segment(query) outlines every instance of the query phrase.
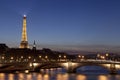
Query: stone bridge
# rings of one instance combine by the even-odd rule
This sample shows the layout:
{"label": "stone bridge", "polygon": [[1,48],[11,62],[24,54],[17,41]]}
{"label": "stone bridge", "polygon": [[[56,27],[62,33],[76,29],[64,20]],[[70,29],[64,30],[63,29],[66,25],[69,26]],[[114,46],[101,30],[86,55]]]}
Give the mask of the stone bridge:
{"label": "stone bridge", "polygon": [[120,62],[116,61],[106,60],[82,60],[80,61],[53,61],[39,62],[33,62],[19,63],[3,63],[5,64],[1,63],[0,66],[0,71],[5,69],[6,70],[22,70],[29,69],[31,71],[40,71],[40,69],[46,69],[53,68],[57,68],[61,67],[66,69],[67,71],[71,73],[76,72],[76,69],[81,67],[84,66],[100,66],[105,68],[110,71],[111,74],[113,74],[117,73],[117,70],[120,70]]}
{"label": "stone bridge", "polygon": [[55,68],[60,67],[64,68],[69,72],[71,73],[76,72],[76,69],[81,67],[84,66],[100,66],[107,69],[107,71],[108,69],[110,73],[113,74],[117,73],[117,70],[120,70],[120,62],[108,60],[82,60],[80,61],[72,61],[58,62],[46,62],[36,63],[32,63],[32,65],[35,71],[46,68]]}

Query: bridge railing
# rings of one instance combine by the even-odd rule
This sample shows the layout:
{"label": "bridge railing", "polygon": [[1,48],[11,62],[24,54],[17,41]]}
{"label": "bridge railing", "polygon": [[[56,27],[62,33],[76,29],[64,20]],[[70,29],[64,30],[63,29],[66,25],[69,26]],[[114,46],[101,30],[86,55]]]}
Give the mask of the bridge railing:
{"label": "bridge railing", "polygon": [[96,62],[103,63],[120,63],[119,61],[106,60],[92,59],[83,59],[79,60],[75,59],[67,59],[65,60],[43,60],[29,61],[19,61],[21,62],[15,61],[11,61],[13,62],[7,61],[0,61],[0,64],[5,64],[9,63],[7,64],[18,63],[51,63],[49,62],[55,63],[60,62],[58,63],[71,62],[75,62],[80,63],[87,62],[91,62],[98,63]]}

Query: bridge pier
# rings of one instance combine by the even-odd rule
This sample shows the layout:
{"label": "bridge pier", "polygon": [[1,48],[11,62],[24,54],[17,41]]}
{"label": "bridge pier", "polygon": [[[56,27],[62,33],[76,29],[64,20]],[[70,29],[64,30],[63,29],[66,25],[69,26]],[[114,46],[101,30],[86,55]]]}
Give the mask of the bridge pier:
{"label": "bridge pier", "polygon": [[110,67],[110,74],[117,74],[117,70],[116,69],[115,64],[111,64]]}
{"label": "bridge pier", "polygon": [[76,70],[72,69],[68,69],[67,72],[68,73],[76,73]]}
{"label": "bridge pier", "polygon": [[73,67],[72,62],[68,62],[68,67],[67,72],[70,73],[76,73],[76,71]]}

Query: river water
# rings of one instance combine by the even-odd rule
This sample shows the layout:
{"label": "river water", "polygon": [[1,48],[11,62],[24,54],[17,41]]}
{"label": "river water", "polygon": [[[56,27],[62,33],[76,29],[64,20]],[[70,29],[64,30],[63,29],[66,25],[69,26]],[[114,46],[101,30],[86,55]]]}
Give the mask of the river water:
{"label": "river water", "polygon": [[120,74],[114,75],[110,75],[108,71],[104,69],[97,67],[98,68],[94,67],[90,68],[91,67],[87,68],[84,68],[84,67],[79,69],[78,68],[77,73],[66,73],[66,70],[60,68],[54,69],[55,68],[51,69],[44,69],[43,71],[43,68],[39,74],[39,72],[37,73],[26,73],[28,74],[24,73],[0,73],[0,80],[120,80]]}

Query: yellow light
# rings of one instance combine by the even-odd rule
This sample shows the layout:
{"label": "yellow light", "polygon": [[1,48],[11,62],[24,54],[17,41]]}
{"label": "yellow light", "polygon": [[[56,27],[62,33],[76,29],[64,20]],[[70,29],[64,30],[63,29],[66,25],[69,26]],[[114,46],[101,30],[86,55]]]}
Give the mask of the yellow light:
{"label": "yellow light", "polygon": [[78,55],[78,59],[79,58],[82,56]]}
{"label": "yellow light", "polygon": [[41,56],[38,57],[41,58]]}
{"label": "yellow light", "polygon": [[76,78],[76,80],[86,80],[87,79],[85,75],[78,75]]}
{"label": "yellow light", "polygon": [[68,80],[69,76],[68,74],[64,74],[62,78],[62,80]]}
{"label": "yellow light", "polygon": [[100,57],[100,54],[97,54],[97,57]]}
{"label": "yellow light", "polygon": [[13,59],[13,57],[10,58]]}
{"label": "yellow light", "polygon": [[68,67],[68,62],[64,63],[61,64],[67,69]]}
{"label": "yellow light", "polygon": [[57,80],[63,80],[62,75],[60,74],[57,75]]}
{"label": "yellow light", "polygon": [[31,59],[31,56],[27,57],[30,59]]}
{"label": "yellow light", "polygon": [[110,64],[104,64],[108,67],[110,67]]}
{"label": "yellow light", "polygon": [[22,73],[20,73],[18,74],[19,80],[24,79],[24,74]]}
{"label": "yellow light", "polygon": [[59,58],[61,58],[61,55],[59,55]]}
{"label": "yellow light", "polygon": [[48,56],[45,56],[45,58],[48,58]]}
{"label": "yellow light", "polygon": [[84,58],[84,56],[81,57]]}
{"label": "yellow light", "polygon": [[29,66],[32,67],[32,63],[30,63]]}
{"label": "yellow light", "polygon": [[32,80],[32,74],[28,74],[27,76],[26,74],[26,79],[24,80]]}
{"label": "yellow light", "polygon": [[9,80],[14,80],[14,75],[13,74],[9,74],[9,78],[8,76]]}
{"label": "yellow light", "polygon": [[5,80],[5,74],[4,73],[0,73],[0,78],[1,80]]}
{"label": "yellow light", "polygon": [[49,75],[46,74],[43,76],[43,80],[49,80]]}
{"label": "yellow light", "polygon": [[115,67],[118,69],[120,69],[120,65],[116,64]]}
{"label": "yellow light", "polygon": [[29,73],[29,70],[25,70],[25,73]]}
{"label": "yellow light", "polygon": [[107,54],[106,52],[106,56],[109,56],[108,52]]}
{"label": "yellow light", "polygon": [[105,59],[105,56],[101,57],[104,59]]}
{"label": "yellow light", "polygon": [[37,80],[42,80],[42,76],[43,75],[39,74],[38,73]]}
{"label": "yellow light", "polygon": [[101,59],[105,59],[105,56],[100,56]]}
{"label": "yellow light", "polygon": [[23,58],[23,56],[20,57]]}
{"label": "yellow light", "polygon": [[66,58],[65,54],[64,57],[65,58]]}
{"label": "yellow light", "polygon": [[106,76],[102,75],[101,74],[98,78],[98,80],[108,80],[108,78]]}
{"label": "yellow light", "polygon": [[4,59],[4,56],[1,58]]}
{"label": "yellow light", "polygon": [[38,66],[38,63],[33,63],[34,68],[36,66]]}

